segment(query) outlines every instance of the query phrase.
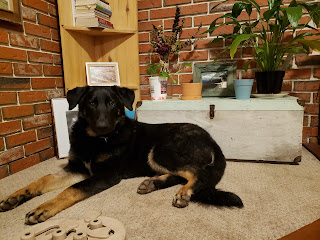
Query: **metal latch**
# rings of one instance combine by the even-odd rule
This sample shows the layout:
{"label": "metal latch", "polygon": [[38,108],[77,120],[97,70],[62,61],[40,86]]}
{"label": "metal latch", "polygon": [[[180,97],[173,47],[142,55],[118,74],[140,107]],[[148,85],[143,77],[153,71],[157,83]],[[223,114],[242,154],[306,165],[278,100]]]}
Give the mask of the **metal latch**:
{"label": "metal latch", "polygon": [[215,105],[210,105],[210,119],[213,119],[214,117]]}

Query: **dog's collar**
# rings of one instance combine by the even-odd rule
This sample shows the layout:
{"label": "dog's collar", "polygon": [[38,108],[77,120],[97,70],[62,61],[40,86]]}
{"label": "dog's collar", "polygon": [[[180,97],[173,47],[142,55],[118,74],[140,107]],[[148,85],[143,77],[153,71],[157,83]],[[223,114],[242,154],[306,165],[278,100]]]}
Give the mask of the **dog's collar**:
{"label": "dog's collar", "polygon": [[107,143],[108,143],[108,137],[99,137],[102,139]]}

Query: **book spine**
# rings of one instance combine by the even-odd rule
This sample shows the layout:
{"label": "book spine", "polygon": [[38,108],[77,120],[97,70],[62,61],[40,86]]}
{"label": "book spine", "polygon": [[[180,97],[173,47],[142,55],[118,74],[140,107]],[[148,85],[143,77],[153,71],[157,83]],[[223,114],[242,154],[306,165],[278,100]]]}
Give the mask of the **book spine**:
{"label": "book spine", "polygon": [[97,18],[98,20],[98,22],[109,26],[113,27],[113,24],[109,21],[103,19],[99,17]]}
{"label": "book spine", "polygon": [[109,10],[110,12],[111,10],[111,9],[110,5],[107,4],[99,0],[86,1],[76,0],[76,6],[80,6],[89,5],[95,4],[99,5],[104,8]]}
{"label": "book spine", "polygon": [[98,9],[98,10],[103,12],[110,16],[112,16],[112,12],[109,10],[103,7],[98,4],[96,4],[96,9]]}

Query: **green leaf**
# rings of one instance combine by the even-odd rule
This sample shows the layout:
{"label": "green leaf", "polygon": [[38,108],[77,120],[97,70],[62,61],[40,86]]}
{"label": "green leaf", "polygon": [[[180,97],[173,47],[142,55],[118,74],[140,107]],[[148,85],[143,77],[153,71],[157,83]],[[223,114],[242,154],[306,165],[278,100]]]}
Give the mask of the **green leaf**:
{"label": "green leaf", "polygon": [[252,12],[252,5],[250,4],[246,4],[246,7],[245,8],[248,15],[250,16]]}
{"label": "green leaf", "polygon": [[238,45],[242,42],[248,40],[251,36],[252,38],[253,34],[241,34],[243,35],[238,35],[233,41],[230,47],[230,54],[231,58],[233,58],[235,53],[236,53]]}
{"label": "green leaf", "polygon": [[241,2],[237,2],[235,3],[234,4],[232,10],[232,15],[235,19],[236,18],[241,14],[242,10],[246,9],[247,4]]}
{"label": "green leaf", "polygon": [[191,67],[191,63],[184,63],[185,66],[190,67]]}
{"label": "green leaf", "polygon": [[315,51],[320,52],[320,39],[300,39],[295,41],[298,42],[302,43],[306,45]]}
{"label": "green leaf", "polygon": [[213,39],[210,43],[210,44],[219,42],[224,39],[222,38],[217,38]]}
{"label": "green leaf", "polygon": [[168,77],[169,79],[170,75],[166,72],[162,71],[163,72],[160,72],[159,76],[164,77]]}
{"label": "green leaf", "polygon": [[260,8],[259,4],[258,4],[253,0],[242,0],[242,2],[244,2],[248,3],[252,5],[256,8],[259,13],[260,13]]}
{"label": "green leaf", "polygon": [[290,22],[293,28],[296,28],[298,25],[303,13],[302,11],[302,7],[300,6],[296,6],[298,7],[290,7],[282,9],[285,10],[287,14],[289,22]]}
{"label": "green leaf", "polygon": [[247,71],[250,63],[254,60],[252,59],[248,61],[244,64],[244,70]]}

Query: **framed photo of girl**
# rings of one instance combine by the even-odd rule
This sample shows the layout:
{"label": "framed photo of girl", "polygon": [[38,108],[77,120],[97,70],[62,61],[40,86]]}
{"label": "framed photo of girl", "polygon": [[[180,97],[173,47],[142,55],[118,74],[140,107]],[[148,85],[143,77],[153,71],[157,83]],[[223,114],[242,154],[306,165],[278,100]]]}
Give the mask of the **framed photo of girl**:
{"label": "framed photo of girl", "polygon": [[120,86],[120,80],[118,64],[117,62],[86,62],[86,66],[87,84],[90,86],[113,86],[115,85]]}

